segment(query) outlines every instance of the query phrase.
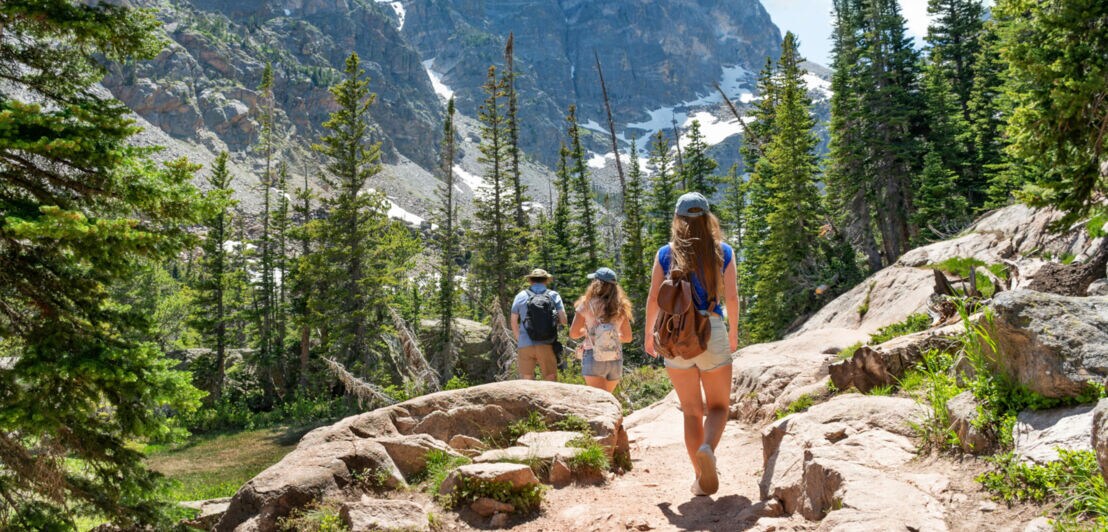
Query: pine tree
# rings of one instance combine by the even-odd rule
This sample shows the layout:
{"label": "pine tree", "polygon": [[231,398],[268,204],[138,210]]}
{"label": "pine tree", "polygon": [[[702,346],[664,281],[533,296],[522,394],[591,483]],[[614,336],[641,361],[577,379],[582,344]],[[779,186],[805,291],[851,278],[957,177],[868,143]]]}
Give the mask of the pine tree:
{"label": "pine tree", "polygon": [[290,260],[289,256],[288,241],[290,226],[290,197],[288,193],[288,183],[289,175],[287,162],[282,161],[278,166],[277,179],[275,184],[276,204],[271,223],[272,234],[275,290],[274,291],[274,341],[275,357],[278,361],[280,377],[284,388],[292,388],[288,376],[290,372],[286,358],[284,345],[288,332],[288,308],[289,298],[288,285]]}
{"label": "pine tree", "polygon": [[440,358],[438,366],[441,382],[447,382],[454,374],[454,344],[453,327],[456,297],[455,278],[457,274],[458,238],[456,231],[457,205],[454,198],[455,179],[453,168],[455,156],[455,142],[456,132],[454,124],[455,106],[453,97],[448,101],[443,128],[443,137],[440,170],[443,180],[438,192],[441,204],[437,222],[439,229],[438,238],[441,251],[439,271],[439,285],[438,304],[440,327]]}
{"label": "pine tree", "polygon": [[971,206],[978,207],[984,203],[987,185],[981,168],[976,164],[976,146],[969,126],[971,117],[970,102],[975,81],[976,60],[980,53],[984,19],[980,0],[929,0],[929,12],[933,18],[927,37],[929,55],[923,77],[929,131],[928,139],[933,150],[939,150],[945,167],[953,172],[958,183],[957,191],[967,197]]}
{"label": "pine tree", "polygon": [[258,148],[264,159],[264,175],[259,179],[262,190],[261,233],[256,245],[260,253],[259,277],[254,300],[258,332],[257,357],[256,361],[263,373],[263,387],[267,401],[272,401],[275,390],[274,378],[278,371],[278,358],[275,323],[276,312],[274,251],[271,231],[272,191],[275,180],[272,167],[276,141],[274,98],[273,87],[274,82],[272,65],[268,62],[263,71],[261,83],[258,87],[260,132]]}
{"label": "pine tree", "polygon": [[721,194],[721,200],[715,210],[723,227],[725,234],[730,236],[735,249],[743,249],[743,241],[745,213],[747,205],[747,197],[746,187],[742,176],[739,172],[739,167],[737,163],[732,165],[727,174],[714,179],[715,187]]}
{"label": "pine tree", "polygon": [[757,278],[753,285],[754,303],[748,312],[749,332],[754,340],[766,340],[776,338],[792,320],[808,309],[811,295],[816,288],[807,274],[813,271],[811,264],[818,251],[819,228],[822,220],[821,205],[817,186],[818,166],[815,151],[818,141],[813,131],[814,121],[810,113],[811,103],[803,80],[796,36],[787,32],[782,47],[782,53],[778,63],[773,134],[754,172],[769,175],[765,181],[769,195],[765,220],[768,230],[764,244],[765,251],[756,265]]}
{"label": "pine tree", "polygon": [[124,528],[170,528],[169,506],[159,502],[158,475],[149,471],[132,443],[171,436],[163,411],[187,412],[198,406],[200,394],[148,338],[154,332],[152,317],[113,300],[112,293],[145,269],[170,261],[197,242],[188,230],[214,214],[190,182],[197,167],[181,159],[160,167],[146,158],[151,150],[134,146],[131,137],[139,130],[125,105],[102,96],[95,86],[106,75],[106,67],[123,61],[153,59],[161,50],[154,13],[107,2],[53,2],[6,0],[0,4],[0,67],[5,81],[0,86],[0,213],[0,339],[0,352],[15,359],[14,365],[0,373],[0,528],[16,530],[76,530],[76,508],[86,515],[97,515]]}
{"label": "pine tree", "polygon": [[[946,80],[938,71],[936,65],[931,63],[924,74],[925,88],[924,93],[928,117],[929,133],[928,152],[924,160],[924,169],[916,188],[920,195],[916,200],[912,223],[920,228],[919,243],[943,238],[955,233],[968,222],[968,207],[983,190],[975,190],[977,185],[958,182],[959,172],[965,172],[970,155],[966,151],[970,134],[969,127],[963,119],[956,98]],[[948,198],[936,193],[940,190],[956,195],[958,199]],[[940,177],[951,179],[949,185],[937,183]],[[930,191],[925,193],[924,186]]]}
{"label": "pine tree", "polygon": [[212,217],[205,221],[206,233],[202,247],[201,271],[196,280],[196,293],[193,326],[199,331],[206,345],[214,347],[215,355],[215,371],[209,392],[211,402],[218,403],[222,397],[228,340],[227,326],[230,319],[227,293],[232,278],[227,249],[231,234],[231,208],[235,203],[231,198],[232,191],[231,178],[227,166],[228,155],[225,150],[218,155],[206,182],[210,188],[206,196],[217,210]]}
{"label": "pine tree", "polygon": [[396,288],[415,247],[406,229],[399,223],[391,222],[386,215],[388,202],[382,193],[364,190],[368,180],[380,171],[380,143],[370,143],[368,111],[375,98],[369,91],[357,54],[351,54],[345,63],[344,79],[331,89],[338,108],[323,125],[329,131],[314,148],[329,159],[323,181],[334,193],[321,202],[328,215],[320,226],[319,275],[315,283],[319,290],[313,302],[324,335],[321,339],[328,354],[347,364],[360,360],[363,374],[374,369],[378,362],[370,343],[378,337],[387,316],[385,311],[387,295]]}
{"label": "pine tree", "polygon": [[673,170],[668,140],[660,130],[655,134],[650,153],[650,164],[653,168],[654,174],[651,179],[650,204],[648,211],[648,246],[647,250],[652,252],[668,243],[670,238],[670,227],[678,194],[676,181],[678,177]]}
{"label": "pine tree", "polygon": [[555,275],[555,281],[561,294],[569,294],[578,292],[577,287],[580,283],[579,262],[580,249],[576,246],[573,226],[571,200],[572,194],[571,183],[572,179],[568,165],[569,151],[564,142],[560,147],[556,175],[555,186],[557,194],[550,222],[549,237],[545,240],[550,258],[548,271]]}
{"label": "pine tree", "polygon": [[1108,41],[1104,37],[1103,21],[1108,20],[1108,3],[1097,0],[1000,0],[992,11],[1001,22],[1001,56],[1008,64],[1008,92],[1015,106],[1005,133],[1013,141],[1008,151],[1013,160],[1034,170],[1034,187],[1027,191],[1026,198],[1034,205],[1049,205],[1067,213],[1055,226],[1064,227],[1092,213],[1097,216],[1093,227],[1108,220],[1103,200],[1108,191],[1108,84]]}
{"label": "pine tree", "polygon": [[737,277],[744,332],[750,330],[749,311],[755,298],[755,286],[759,276],[759,265],[766,260],[769,232],[768,219],[771,212],[771,195],[772,165],[763,163],[764,156],[762,149],[767,148],[775,135],[777,106],[780,97],[775,75],[775,68],[771,58],[768,58],[758,77],[757,88],[760,98],[753,112],[755,120],[750,125],[741,149],[744,162],[753,170],[744,186],[746,204],[737,216],[741,216],[743,223],[742,240],[738,248]]}
{"label": "pine tree", "polygon": [[698,120],[693,120],[688,128],[689,142],[684,154],[685,163],[683,167],[684,179],[689,191],[699,192],[709,198],[715,196],[715,191],[711,185],[714,172],[718,167],[718,163],[707,154],[708,147],[701,132],[701,126]]}
{"label": "pine tree", "polygon": [[489,66],[487,82],[483,86],[486,98],[479,111],[479,119],[481,123],[480,163],[484,165],[484,189],[477,199],[476,219],[473,246],[478,252],[475,266],[478,277],[484,285],[485,298],[506,310],[512,296],[510,283],[516,269],[516,259],[519,255],[518,244],[515,238],[512,214],[514,210],[511,177],[509,173],[511,155],[509,151],[507,118],[504,111],[506,97],[504,83],[496,76],[496,68]]}
{"label": "pine tree", "polygon": [[570,105],[568,111],[566,119],[572,165],[571,169],[572,183],[572,190],[578,216],[577,229],[578,244],[584,253],[583,261],[580,265],[580,271],[593,271],[599,267],[598,247],[599,243],[597,227],[597,217],[594,210],[591,182],[584,152],[580,137],[580,129],[577,122],[575,105]]}
{"label": "pine tree", "polygon": [[642,323],[642,314],[645,308],[650,279],[650,266],[647,262],[645,243],[644,197],[643,180],[636,140],[632,138],[630,150],[630,166],[627,178],[627,194],[623,202],[624,207],[622,261],[623,279],[622,283],[636,310],[636,323]]}
{"label": "pine tree", "polygon": [[866,128],[865,111],[862,106],[861,61],[861,37],[862,11],[861,0],[835,0],[835,26],[833,36],[833,73],[831,83],[831,108],[829,157],[827,175],[828,202],[835,217],[835,225],[842,228],[846,239],[865,256],[870,272],[882,268],[882,261],[873,229],[873,214],[870,181],[866,171],[865,146],[863,139]]}
{"label": "pine tree", "polygon": [[1007,66],[1000,57],[998,23],[995,19],[985,24],[980,40],[981,44],[979,53],[975,60],[975,78],[970,103],[970,125],[974,149],[972,164],[981,177],[981,181],[987,184],[987,199],[983,207],[992,208],[1005,206],[1012,200],[1013,192],[1021,187],[1022,183],[1005,153],[1009,141],[1004,134],[1005,123],[1012,110],[1012,101],[1004,91],[1004,72]]}
{"label": "pine tree", "polygon": [[298,385],[302,393],[306,391],[309,383],[310,348],[312,316],[311,312],[314,274],[313,262],[320,257],[313,252],[313,243],[317,238],[318,223],[313,223],[312,200],[314,196],[308,182],[309,173],[305,162],[302,185],[296,190],[296,203],[293,207],[293,223],[289,230],[289,235],[293,238],[298,249],[296,257],[290,261],[288,285],[290,297],[289,309],[292,314],[292,321],[299,334],[298,349]]}
{"label": "pine tree", "polygon": [[514,203],[514,220],[517,231],[524,237],[529,231],[529,220],[524,209],[526,191],[521,179],[518,112],[518,105],[515,84],[516,73],[514,67],[514,34],[510,32],[505,49],[505,70],[502,81],[504,88],[507,103],[506,114],[507,140],[509,156],[508,161],[508,172]]}

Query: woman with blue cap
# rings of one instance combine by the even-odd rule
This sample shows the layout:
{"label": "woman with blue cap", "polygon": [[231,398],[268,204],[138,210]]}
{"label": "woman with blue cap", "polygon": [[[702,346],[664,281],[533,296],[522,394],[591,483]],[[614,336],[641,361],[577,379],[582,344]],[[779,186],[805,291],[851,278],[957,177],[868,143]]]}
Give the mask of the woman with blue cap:
{"label": "woman with blue cap", "polygon": [[618,385],[623,372],[622,344],[632,340],[632,304],[618,283],[617,276],[613,270],[603,267],[587,276],[591,282],[576,303],[575,316],[568,335],[573,339],[583,339],[582,372],[586,383],[590,386],[606,390],[611,394]]}
{"label": "woman with blue cap", "polygon": [[[657,356],[653,331],[659,315],[659,291],[673,270],[682,272],[691,285],[692,301],[701,316],[706,316],[710,325],[710,337],[706,343],[706,350],[692,358],[665,357],[665,366],[679,399],[684,419],[684,437],[687,450],[694,467],[695,479],[691,487],[694,495],[710,495],[718,491],[719,481],[714,452],[719,443],[728,418],[732,379],[732,355],[738,348],[738,299],[734,251],[723,240],[718,219],[711,213],[708,201],[702,194],[686,193],[678,199],[672,224],[670,243],[659,248],[654,265],[646,312],[645,351],[652,356]],[[724,321],[724,306],[726,307],[727,326]]]}

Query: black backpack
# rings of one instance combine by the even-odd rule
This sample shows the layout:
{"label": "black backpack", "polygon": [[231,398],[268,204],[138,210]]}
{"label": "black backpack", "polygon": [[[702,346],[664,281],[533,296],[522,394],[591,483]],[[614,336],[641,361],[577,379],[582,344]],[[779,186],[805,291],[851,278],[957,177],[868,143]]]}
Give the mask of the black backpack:
{"label": "black backpack", "polygon": [[531,340],[538,343],[550,343],[557,339],[556,312],[556,306],[549,290],[539,293],[527,290],[528,297],[525,307],[523,326]]}

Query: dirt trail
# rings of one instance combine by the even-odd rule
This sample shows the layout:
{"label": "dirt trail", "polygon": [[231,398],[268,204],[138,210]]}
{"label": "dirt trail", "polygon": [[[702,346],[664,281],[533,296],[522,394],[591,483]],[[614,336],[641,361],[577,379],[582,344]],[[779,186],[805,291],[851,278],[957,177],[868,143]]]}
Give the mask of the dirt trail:
{"label": "dirt trail", "polygon": [[729,423],[716,454],[720,476],[720,491],[712,497],[694,497],[689,491],[694,476],[682,440],[680,411],[675,407],[661,408],[657,405],[637,419],[633,416],[628,424],[634,468],[631,472],[615,477],[603,486],[551,490],[547,494],[543,513],[533,520],[517,524],[512,530],[532,532],[577,531],[676,530],[727,532],[748,529],[757,518],[758,483],[762,462],[762,448],[758,432],[749,425],[734,421]]}

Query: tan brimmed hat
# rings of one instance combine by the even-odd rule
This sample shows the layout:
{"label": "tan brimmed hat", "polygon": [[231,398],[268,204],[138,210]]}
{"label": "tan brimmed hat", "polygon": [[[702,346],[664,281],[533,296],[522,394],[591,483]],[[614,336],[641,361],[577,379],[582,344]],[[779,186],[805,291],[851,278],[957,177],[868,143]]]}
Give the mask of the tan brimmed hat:
{"label": "tan brimmed hat", "polygon": [[553,276],[545,270],[540,268],[536,268],[531,271],[525,278],[530,279],[544,278],[549,280],[553,278]]}

